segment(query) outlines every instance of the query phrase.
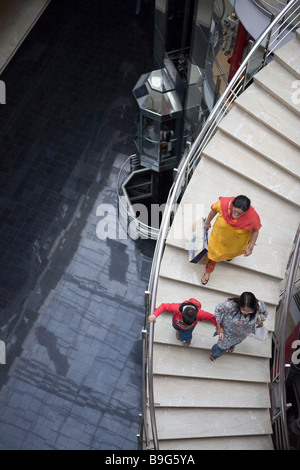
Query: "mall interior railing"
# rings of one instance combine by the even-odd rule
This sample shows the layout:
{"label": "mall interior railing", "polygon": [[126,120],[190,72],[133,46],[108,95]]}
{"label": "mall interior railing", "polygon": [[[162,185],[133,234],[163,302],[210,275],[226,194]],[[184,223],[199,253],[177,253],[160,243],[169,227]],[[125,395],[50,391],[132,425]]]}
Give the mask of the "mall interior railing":
{"label": "mall interior railing", "polygon": [[300,0],[291,0],[275,18],[257,40],[221,96],[206,121],[198,136],[191,146],[186,158],[182,159],[177,175],[169,194],[162,220],[154,254],[146,298],[146,314],[144,334],[147,338],[144,342],[143,385],[143,397],[144,401],[141,419],[143,431],[140,437],[143,441],[143,448],[147,449],[151,448],[158,450],[159,446],[156,423],[153,389],[153,348],[154,322],[148,324],[147,318],[155,309],[159,272],[166,240],[172,219],[184,190],[195,169],[201,158],[204,148],[216,131],[218,124],[230,110],[235,100],[251,81],[256,72],[260,70],[271,59],[272,54],[276,48],[283,44],[292,31],[296,29],[300,22]]}
{"label": "mall interior railing", "polygon": [[294,288],[299,270],[300,254],[300,225],[297,232],[287,268],[285,289],[282,293],[280,302],[277,308],[275,326],[273,334],[273,348],[270,389],[271,403],[271,411],[274,447],[278,450],[290,450],[287,417],[287,411],[290,406],[286,398],[286,381],[290,366],[290,363],[286,363],[286,351],[287,325],[287,321],[290,309],[291,301],[295,293]]}

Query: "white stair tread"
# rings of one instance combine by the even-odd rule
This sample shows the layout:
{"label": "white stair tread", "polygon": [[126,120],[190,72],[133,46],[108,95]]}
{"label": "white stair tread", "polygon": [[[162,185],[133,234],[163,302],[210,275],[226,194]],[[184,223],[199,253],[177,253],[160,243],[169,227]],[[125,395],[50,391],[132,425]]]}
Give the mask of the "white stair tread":
{"label": "white stair tread", "polygon": [[296,77],[282,66],[280,63],[274,60],[269,64],[258,72],[254,77],[254,83],[258,84],[267,91],[285,106],[290,109],[295,113],[295,117],[300,115],[300,107],[296,100],[292,99],[295,93],[295,88],[293,88],[293,84],[296,80]]}
{"label": "white stair tread", "polygon": [[247,436],[217,437],[194,439],[160,440],[160,450],[211,450],[215,451],[216,449],[221,450],[274,450],[271,435],[263,435],[251,436],[245,435]]}
{"label": "white stair tread", "polygon": [[215,408],[270,408],[269,388],[267,384],[219,380],[212,380],[199,378],[179,377],[165,377],[156,375],[154,378],[154,401],[156,407],[199,407],[204,408],[208,407]]}
{"label": "white stair tread", "polygon": [[[247,195],[260,216],[262,225],[256,245],[252,255],[248,257],[240,256],[233,260],[232,264],[280,278],[284,277],[285,270],[290,251],[285,248],[291,246],[297,229],[300,211],[287,201],[280,198],[246,178],[233,172],[214,161],[203,156],[199,163],[184,194],[180,205],[175,215],[174,220],[167,239],[167,244],[188,250],[188,241],[192,235],[192,225],[196,218],[200,218],[201,215],[206,217],[210,210],[211,205],[216,202],[220,196],[231,196],[241,194]],[[199,208],[198,214],[192,217],[190,207]],[[268,227],[277,227],[280,219],[280,230],[268,230]]]}
{"label": "white stair tread", "polygon": [[[254,273],[250,270],[244,269],[227,262],[222,262],[218,264],[210,278],[209,282],[205,285],[205,289],[210,289],[217,290],[227,296],[230,292],[230,297],[235,296],[240,296],[242,292],[247,291],[253,292],[255,296],[259,299],[277,306],[279,298],[280,284],[277,280],[261,273]],[[204,265],[193,264],[188,261],[187,252],[171,246],[166,246],[161,266],[160,273],[161,276],[190,284],[196,286],[202,287],[201,278],[205,270]]]}
{"label": "white stair tread", "polygon": [[243,110],[236,106],[230,112],[219,124],[219,128],[246,146],[251,148],[262,155],[267,159],[284,168],[290,173],[300,177],[300,156],[299,149],[285,139]]}
{"label": "white stair tread", "polygon": [[261,122],[272,129],[280,135],[288,140],[296,146],[300,147],[299,118],[293,111],[283,106],[281,102],[277,100],[254,82],[250,87],[245,90],[235,101],[236,106],[240,107]]}
{"label": "white stair tread", "polygon": [[290,72],[295,75],[296,79],[300,79],[300,42],[297,38],[292,40],[276,51],[275,50],[274,56],[277,61]]}
{"label": "white stair tread", "polygon": [[[225,166],[232,171],[243,174],[249,179],[265,187],[270,191],[288,200],[300,205],[300,183],[299,179],[283,171],[283,169],[265,159],[255,152],[241,144],[234,139],[219,131],[215,135],[205,148],[204,155],[215,160]],[[220,160],[220,149],[222,149],[222,157]]]}
{"label": "white stair tread", "polygon": [[[217,304],[224,301],[228,298],[232,297],[232,293],[224,293],[217,290],[208,289],[204,286],[189,285],[189,284],[171,279],[160,277],[159,279],[156,300],[156,305],[157,307],[162,303],[182,302],[191,298],[195,298],[201,302],[202,309],[213,314]],[[268,316],[264,324],[269,331],[274,331],[275,307],[267,302],[266,307],[268,311]],[[210,326],[209,321],[204,323],[206,324]]]}
{"label": "white stair tread", "polygon": [[227,353],[213,363],[209,358],[210,354],[209,351],[170,345],[163,345],[155,342],[154,346],[153,369],[154,374],[167,375],[172,375],[209,378],[213,379],[234,380],[261,382],[267,383],[269,380],[269,360],[265,358],[246,356],[234,353]]}
{"label": "white stair tread", "polygon": [[[156,343],[169,344],[182,347],[181,341],[177,340],[175,334],[176,332],[172,325],[172,315],[166,312],[160,315],[156,322],[154,336],[154,340]],[[193,339],[190,348],[196,348],[210,351],[212,346],[217,342],[218,337],[213,335],[215,331],[214,325],[208,321],[203,321],[198,323],[193,332]],[[268,338],[264,341],[259,340],[252,337],[248,337],[240,344],[236,348],[236,353],[255,356],[266,357],[271,357],[271,334],[270,332]]]}
{"label": "white stair tread", "polygon": [[156,419],[158,430],[158,439],[177,439],[183,437],[188,438],[224,436],[253,435],[270,434],[272,431],[270,421],[269,410],[260,409],[250,410],[213,409],[201,409],[197,408],[191,409],[175,409],[165,408],[167,409],[156,408]]}

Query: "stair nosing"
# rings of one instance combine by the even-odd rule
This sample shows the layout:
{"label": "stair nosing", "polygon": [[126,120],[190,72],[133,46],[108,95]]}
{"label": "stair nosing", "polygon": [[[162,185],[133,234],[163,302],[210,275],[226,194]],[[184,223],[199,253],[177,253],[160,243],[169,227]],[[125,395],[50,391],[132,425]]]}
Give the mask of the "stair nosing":
{"label": "stair nosing", "polygon": [[268,191],[274,195],[281,198],[282,199],[297,207],[298,209],[300,206],[300,202],[298,203],[291,199],[271,189],[267,186],[251,177],[246,174],[244,174],[228,165],[225,161],[224,163],[223,160],[219,160],[213,156],[208,154],[204,148],[203,155],[205,157],[216,162],[222,166],[228,169],[238,175],[240,175],[246,179],[252,182],[255,182],[256,185]]}
{"label": "stair nosing", "polygon": [[[235,102],[235,104],[238,108],[247,113],[258,122],[263,124],[274,132],[276,131],[277,134],[282,138],[295,146],[295,147],[300,148],[300,142],[298,142],[294,140],[283,132],[281,129],[275,129],[270,123],[259,116],[258,116],[253,112],[244,106],[243,102],[242,104],[238,99]],[[276,99],[266,91],[264,90],[265,93],[269,94],[272,99]],[[293,111],[289,109],[288,109],[291,113]]]}
{"label": "stair nosing", "polygon": [[278,101],[281,105],[300,117],[300,109],[290,104],[290,101],[278,94],[276,92],[269,84],[265,82],[265,76],[269,71],[271,69],[272,65],[276,67],[277,66],[281,67],[287,75],[291,75],[295,82],[298,79],[290,72],[278,61],[274,60],[269,64],[271,67],[265,67],[253,76],[254,83]]}
{"label": "stair nosing", "polygon": [[[253,267],[239,265],[234,262],[230,263],[238,269],[239,269],[259,274],[263,276],[268,276],[266,277],[271,278],[276,281],[282,281],[284,278],[284,276],[275,275],[263,272]],[[178,249],[187,253],[188,254],[187,250],[184,247],[176,245],[177,244],[172,243],[172,240],[167,240],[165,244],[173,248]],[[170,276],[166,276],[165,274],[160,274],[162,277],[169,278],[170,280]],[[210,287],[209,282],[206,287]],[[227,261],[222,261],[223,264]],[[184,280],[181,282],[185,282]],[[175,277],[174,280],[176,280]]]}
{"label": "stair nosing", "polygon": [[[275,165],[280,169],[284,171],[290,175],[300,180],[300,175],[296,174],[290,169],[284,166],[280,163],[274,160],[270,157],[257,148],[253,147],[242,139],[237,136],[233,137],[229,130],[221,126],[219,126],[218,130],[222,132],[228,136],[236,140],[237,142],[245,147],[250,149],[266,160],[269,161]],[[252,119],[255,119],[254,115],[248,114]],[[287,142],[292,145],[296,148],[298,148],[290,141]],[[272,132],[274,132],[269,126],[268,129]],[[243,109],[244,113],[248,112]],[[242,107],[238,109],[242,110]],[[285,140],[287,139],[282,139]]]}

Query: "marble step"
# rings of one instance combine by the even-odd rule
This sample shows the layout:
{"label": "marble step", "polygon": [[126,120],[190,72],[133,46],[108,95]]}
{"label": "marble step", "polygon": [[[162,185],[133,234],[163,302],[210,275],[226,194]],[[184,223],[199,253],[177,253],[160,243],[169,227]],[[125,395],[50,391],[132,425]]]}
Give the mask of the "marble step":
{"label": "marble step", "polygon": [[219,129],[233,138],[248,148],[263,156],[267,160],[283,169],[295,177],[300,178],[300,154],[298,148],[283,138],[278,134],[256,119],[242,109],[236,106],[230,112],[219,124]]}
{"label": "marble step", "polygon": [[268,383],[269,379],[269,359],[267,358],[249,356],[233,353],[227,353],[213,363],[209,358],[210,354],[209,351],[163,344],[155,343],[154,347],[153,366],[153,373],[161,375],[170,376],[208,378],[213,379],[258,382]]}
{"label": "marble step", "polygon": [[277,305],[279,300],[280,282],[266,274],[255,272],[249,269],[241,268],[231,262],[222,262],[217,265],[207,284],[202,287],[201,278],[205,270],[204,266],[191,263],[188,261],[187,252],[172,246],[166,246],[160,270],[160,275],[166,278],[171,279],[207,289],[217,290],[225,297],[239,296],[242,292],[247,291],[253,292],[257,298],[273,305]]}
{"label": "marble step", "polygon": [[254,77],[254,83],[258,84],[286,107],[290,109],[296,116],[300,116],[300,105],[292,98],[296,89],[292,87],[296,80],[296,77],[282,66],[278,61],[273,61],[258,72]]}
{"label": "marble step", "polygon": [[[235,105],[241,108],[249,114],[253,116],[260,122],[270,128],[278,134],[299,148],[300,146],[299,119],[295,112],[285,106],[278,100],[255,83],[254,83],[249,87],[235,100]],[[273,79],[275,81],[274,76]]]}
{"label": "marble step", "polygon": [[[293,205],[239,174],[233,172],[222,165],[204,156],[199,163],[183,196],[178,210],[175,215],[174,220],[167,239],[167,244],[186,250],[188,249],[188,242],[192,235],[192,224],[202,216],[207,216],[213,203],[217,202],[219,196],[228,196],[244,194],[250,198],[253,206],[257,211],[261,219],[262,227],[252,255],[248,257],[242,256],[236,257],[231,264],[278,278],[283,279],[292,244],[297,230],[300,211]],[[191,214],[191,208],[199,209],[196,214]],[[280,231],[277,227],[280,219]]]}
{"label": "marble step", "polygon": [[[209,142],[204,151],[204,155],[220,163],[227,168],[234,172],[244,174],[249,179],[257,184],[266,188],[271,192],[289,201],[292,201],[299,206],[300,204],[300,182],[298,178],[291,175],[278,166],[263,158],[254,151],[246,147],[233,138],[219,131],[214,136],[214,138]],[[222,149],[222,157],[220,160],[220,149]]]}
{"label": "marble step", "polygon": [[231,381],[214,379],[214,380],[199,378],[160,376],[156,375],[154,378],[154,399],[156,407],[165,407],[186,408],[190,407],[203,408],[270,408],[269,388],[267,384]]}
{"label": "marble step", "polygon": [[157,424],[159,441],[166,439],[179,439],[183,436],[186,438],[213,437],[230,436],[253,435],[271,434],[272,430],[270,422],[269,410],[265,409],[243,409],[237,410],[213,408],[214,409],[202,409],[196,408],[184,409],[156,408],[156,420]]}
{"label": "marble step", "polygon": [[296,38],[289,42],[282,47],[273,53],[276,60],[291,73],[298,79],[300,79],[300,41]]}
{"label": "marble step", "polygon": [[[184,347],[181,342],[176,337],[176,331],[172,325],[172,314],[165,312],[159,316],[156,322],[154,333],[154,343],[177,346],[179,348]],[[190,349],[201,349],[210,352],[212,347],[218,340],[218,336],[213,336],[215,329],[214,325],[208,321],[203,321],[198,323],[193,332],[193,336]],[[271,358],[272,334],[269,333],[268,338],[264,341],[259,340],[252,337],[248,337],[240,344],[235,349],[235,353],[240,354],[253,356]]]}
{"label": "marble step", "polygon": [[[207,289],[206,286],[200,286],[188,284],[183,282],[162,277],[159,277],[158,288],[157,290],[156,303],[157,308],[162,303],[182,302],[190,298],[194,298],[200,301],[203,309],[214,314],[215,307],[218,303],[226,300],[227,298],[232,297],[232,293],[226,293],[211,289]],[[275,311],[275,306],[269,303],[266,303],[266,307],[268,311],[268,316],[264,324],[269,331],[274,331]],[[209,323],[204,322],[200,325],[209,325]],[[162,318],[161,314],[160,318]]]}
{"label": "marble step", "polygon": [[186,450],[210,450],[215,451],[216,449],[221,450],[274,450],[271,435],[260,435],[252,436],[246,435],[244,436],[220,437],[187,439],[165,440],[160,440],[160,450],[171,450],[175,451]]}

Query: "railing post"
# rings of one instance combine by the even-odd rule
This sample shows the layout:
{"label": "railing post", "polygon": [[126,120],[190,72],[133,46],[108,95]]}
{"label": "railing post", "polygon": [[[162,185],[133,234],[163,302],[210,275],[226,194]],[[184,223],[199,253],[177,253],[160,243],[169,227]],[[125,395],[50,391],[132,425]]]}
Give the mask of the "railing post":
{"label": "railing post", "polygon": [[145,291],[145,329],[147,329],[147,324],[148,316],[152,313],[150,312],[151,306],[151,295],[150,291]]}
{"label": "railing post", "polygon": [[145,437],[146,448],[148,449],[150,445],[148,429],[148,425],[146,417],[148,400],[147,392],[148,386],[147,388],[148,356],[148,317],[150,313],[151,303],[151,295],[150,291],[145,291],[145,316],[144,327],[142,331],[142,412],[141,416],[142,426],[142,430],[140,434],[143,434],[139,438],[142,445],[144,435]]}
{"label": "railing post", "polygon": [[[263,67],[266,65],[266,62],[268,54],[270,42],[271,41],[272,29],[271,29],[268,34],[267,37],[266,44],[263,57],[262,63]],[[270,23],[272,23],[273,22],[275,17],[274,14],[272,14]]]}
{"label": "railing post", "polygon": [[[251,59],[250,58],[246,65],[244,74],[244,78],[242,88],[242,93],[245,89],[247,84],[247,78],[250,62]],[[248,52],[249,54],[254,44],[254,42],[253,41],[249,41],[250,46]]]}
{"label": "railing post", "polygon": [[147,346],[148,334],[146,329],[142,329],[142,334],[143,354],[142,361],[142,413],[140,417],[141,421],[141,427],[142,429],[140,439],[142,446],[143,440],[143,435],[145,436],[146,448],[149,448],[149,440],[148,427],[146,417],[146,408],[147,398],[146,394],[147,390]]}

